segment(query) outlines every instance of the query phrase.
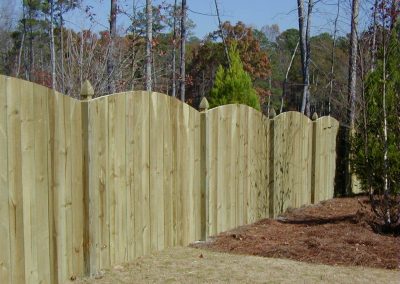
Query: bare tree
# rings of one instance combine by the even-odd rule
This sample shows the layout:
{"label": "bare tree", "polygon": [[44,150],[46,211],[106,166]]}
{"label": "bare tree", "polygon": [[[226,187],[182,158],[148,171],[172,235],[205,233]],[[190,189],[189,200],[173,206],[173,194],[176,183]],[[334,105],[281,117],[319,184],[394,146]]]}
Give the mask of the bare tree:
{"label": "bare tree", "polygon": [[150,0],[146,0],[146,4],[147,26],[147,33],[146,54],[146,90],[149,92],[153,91],[152,90],[152,40],[153,42],[152,35],[152,1]]}
{"label": "bare tree", "polygon": [[226,43],[225,37],[223,33],[222,27],[219,10],[217,0],[214,0],[217,16],[219,27],[219,32],[224,46],[224,50],[227,61],[229,66],[230,66],[230,61],[227,44]]}
{"label": "bare tree", "polygon": [[298,6],[298,18],[299,24],[300,42],[301,60],[302,64],[303,84],[303,96],[301,108],[301,112],[307,114],[307,116],[310,116],[310,92],[309,88],[310,80],[310,70],[309,68],[311,59],[310,54],[310,37],[311,21],[311,17],[312,11],[314,4],[313,0],[309,0],[308,4],[307,13],[307,18],[305,15],[304,4],[304,0],[297,0]]}
{"label": "bare tree", "polygon": [[111,0],[110,19],[110,41],[108,55],[107,60],[107,64],[108,86],[108,91],[110,94],[116,92],[115,79],[116,70],[115,69],[115,59],[116,61],[115,52],[115,48],[116,28],[117,6],[117,0]]}
{"label": "bare tree", "polygon": [[181,43],[180,64],[180,91],[181,101],[184,102],[185,100],[185,86],[186,72],[185,68],[186,60],[186,12],[187,8],[186,4],[186,0],[182,0],[181,17]]}

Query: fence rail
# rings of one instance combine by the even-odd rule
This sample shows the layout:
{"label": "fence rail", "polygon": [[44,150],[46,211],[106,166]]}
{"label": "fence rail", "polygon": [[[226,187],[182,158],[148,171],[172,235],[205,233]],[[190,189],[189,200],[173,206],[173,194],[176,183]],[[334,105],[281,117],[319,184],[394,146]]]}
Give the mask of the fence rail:
{"label": "fence rail", "polygon": [[338,121],[327,116],[313,121],[296,112],[283,113],[270,120],[254,109],[241,105],[228,105],[202,112],[163,94],[142,92],[130,92],[79,101],[38,85],[10,77],[0,76],[0,283],[53,283],[62,282],[75,276],[95,273],[99,270],[170,246],[183,245],[265,217],[275,217],[289,207],[296,207],[331,198],[333,194]]}

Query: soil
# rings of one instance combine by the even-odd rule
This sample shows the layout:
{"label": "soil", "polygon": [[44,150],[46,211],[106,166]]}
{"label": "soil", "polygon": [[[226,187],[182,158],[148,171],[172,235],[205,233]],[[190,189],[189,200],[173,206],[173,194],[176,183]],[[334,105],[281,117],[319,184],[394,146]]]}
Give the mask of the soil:
{"label": "soil", "polygon": [[220,252],[278,258],[285,258],[309,263],[333,265],[359,266],[400,270],[400,237],[396,235],[388,235],[378,234],[373,231],[369,222],[372,216],[367,197],[353,197],[351,198],[337,198],[314,205],[288,211],[276,219],[265,219],[253,224],[239,227],[211,238],[206,242],[197,243],[190,246]]}
{"label": "soil", "polygon": [[235,255],[185,247],[174,247],[139,258],[131,263],[116,265],[109,269],[101,271],[92,277],[82,278],[66,283],[81,284],[144,283],[330,283],[334,284],[339,283],[357,284],[376,283],[399,284],[400,270],[392,270],[357,267],[332,266],[317,264],[312,264],[290,260],[241,255]]}

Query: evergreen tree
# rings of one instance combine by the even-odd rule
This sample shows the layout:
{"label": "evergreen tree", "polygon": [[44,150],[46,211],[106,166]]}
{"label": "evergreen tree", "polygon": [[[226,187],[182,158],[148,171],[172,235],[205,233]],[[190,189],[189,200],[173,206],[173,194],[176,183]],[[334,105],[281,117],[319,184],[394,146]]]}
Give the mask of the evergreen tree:
{"label": "evergreen tree", "polygon": [[232,44],[228,52],[230,60],[230,66],[226,70],[220,65],[216,74],[215,82],[210,94],[210,106],[213,107],[226,104],[244,104],[254,108],[260,111],[260,103],[256,92],[253,88],[251,79],[249,74],[245,72],[237,49],[236,44]]}
{"label": "evergreen tree", "polygon": [[[399,25],[392,32],[387,49],[385,61],[384,60],[385,52],[380,52],[375,70],[369,74],[366,87],[366,105],[363,126],[356,134],[352,142],[353,152],[353,158],[352,165],[353,169],[360,179],[364,190],[369,191],[373,208],[378,217],[382,217],[387,226],[391,226],[399,220],[400,206],[398,200],[400,192],[400,106],[399,102],[400,98],[400,54]],[[387,141],[385,141],[383,115],[384,107],[386,107],[387,135]],[[386,193],[384,189],[385,177],[387,177],[388,185],[388,189]],[[384,158],[385,150],[385,145],[387,145],[387,159]],[[387,96],[383,97],[384,91]],[[382,79],[384,76],[386,80]]]}

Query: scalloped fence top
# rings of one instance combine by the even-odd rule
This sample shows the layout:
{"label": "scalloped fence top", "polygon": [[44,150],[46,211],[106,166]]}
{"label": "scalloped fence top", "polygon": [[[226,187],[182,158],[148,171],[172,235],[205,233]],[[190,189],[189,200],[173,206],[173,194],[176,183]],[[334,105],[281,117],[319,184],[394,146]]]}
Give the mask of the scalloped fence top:
{"label": "scalloped fence top", "polygon": [[[74,99],[39,85],[13,78],[0,76],[0,248],[0,283],[62,283],[78,275],[92,275],[103,269],[168,247],[185,245],[236,227],[254,222],[262,218],[275,217],[289,208],[315,203],[333,197],[336,160],[336,139],[339,123],[331,117],[322,117],[313,121],[298,112],[287,112],[270,119],[250,107],[242,105],[227,105],[200,112],[176,99],[162,94],[140,91],[120,93],[92,99],[95,93],[88,82],[82,87],[82,100]],[[204,101],[203,110],[209,108]]]}

